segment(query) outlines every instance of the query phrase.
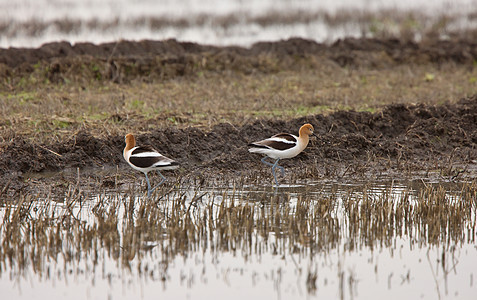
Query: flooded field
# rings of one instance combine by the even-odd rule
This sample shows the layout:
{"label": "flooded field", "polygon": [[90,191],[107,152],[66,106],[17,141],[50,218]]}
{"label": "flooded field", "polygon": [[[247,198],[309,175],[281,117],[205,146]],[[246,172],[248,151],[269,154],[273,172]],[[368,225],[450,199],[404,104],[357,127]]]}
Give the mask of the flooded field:
{"label": "flooded field", "polygon": [[272,41],[293,38],[303,38],[321,42],[330,42],[347,37],[397,37],[403,35],[412,38],[421,39],[429,34],[440,35],[447,38],[456,32],[468,30],[473,31],[477,30],[476,12],[477,0],[401,1],[364,0],[354,1],[320,1],[306,0],[296,1],[216,0],[198,1],[194,0],[180,1],[163,0],[159,1],[143,0],[100,1],[44,0],[34,1],[28,0],[16,1],[0,0],[0,47],[38,47],[45,43],[64,41],[75,43],[89,42],[102,43],[123,40],[137,41],[147,39],[151,40],[174,39],[183,42],[190,42],[220,46],[238,45],[248,47],[257,42]]}
{"label": "flooded field", "polygon": [[0,250],[0,288],[7,299],[56,298],[81,299],[176,298],[207,299],[220,297],[226,293],[230,299],[252,298],[283,299],[295,298],[368,299],[415,297],[429,299],[470,299],[475,295],[477,270],[476,243],[477,186],[475,182],[439,183],[420,181],[397,182],[392,180],[349,184],[336,182],[312,182],[278,187],[250,185],[186,186],[179,180],[156,192],[151,199],[147,199],[141,187],[133,184],[126,185],[120,194],[106,190],[85,191],[74,185],[69,186],[63,198],[25,195],[16,202],[2,201],[0,216],[2,244]]}
{"label": "flooded field", "polygon": [[[477,292],[477,243],[477,0],[443,1],[257,1],[253,0],[219,1],[143,1],[0,0],[0,287],[2,299],[220,299],[349,299],[474,299]],[[280,161],[285,174],[278,174],[279,188],[273,188],[271,169],[260,162],[260,155],[249,153],[247,145],[281,132],[296,134],[304,123],[311,123],[316,135],[298,156]],[[135,134],[138,145],[150,145],[181,165],[166,174],[166,183],[149,198],[145,197],[145,175],[131,169],[122,157],[126,133]]]}

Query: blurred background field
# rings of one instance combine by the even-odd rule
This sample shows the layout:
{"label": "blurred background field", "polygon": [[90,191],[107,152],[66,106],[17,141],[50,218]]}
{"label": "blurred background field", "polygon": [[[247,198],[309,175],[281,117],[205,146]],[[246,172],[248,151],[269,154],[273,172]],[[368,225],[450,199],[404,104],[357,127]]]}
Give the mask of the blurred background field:
{"label": "blurred background field", "polygon": [[38,1],[28,0],[13,1],[0,0],[0,47],[37,47],[44,43],[57,41],[102,43],[120,40],[131,40],[136,41],[146,39],[159,40],[172,38],[183,41],[222,46],[235,45],[249,47],[255,42],[274,41],[298,37],[319,42],[332,42],[344,37],[402,37],[420,40],[430,36],[438,36],[446,38],[456,35],[474,35],[477,27],[477,2],[473,0],[404,1],[364,0],[321,1],[305,0],[296,1],[286,0],[277,1],[239,0],[222,1],[218,0],[197,1],[193,0],[179,1],[125,0],[117,1],[107,0],[103,1],[43,0]]}

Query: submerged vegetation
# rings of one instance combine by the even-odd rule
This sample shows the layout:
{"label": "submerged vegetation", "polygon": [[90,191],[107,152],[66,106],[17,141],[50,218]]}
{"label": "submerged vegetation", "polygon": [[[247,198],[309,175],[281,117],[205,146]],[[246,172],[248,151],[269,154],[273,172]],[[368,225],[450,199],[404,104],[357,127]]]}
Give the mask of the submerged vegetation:
{"label": "submerged vegetation", "polygon": [[[91,194],[71,185],[64,200],[23,195],[16,202],[4,202],[0,212],[2,217],[0,259],[0,276],[6,273],[11,278],[34,276],[40,278],[64,280],[71,276],[83,276],[88,280],[99,280],[112,275],[104,274],[106,261],[114,261],[118,271],[107,270],[122,273],[121,269],[140,275],[138,281],[145,276],[154,281],[166,282],[171,281],[169,271],[177,257],[187,258],[194,254],[217,257],[224,253],[231,253],[245,261],[271,255],[290,259],[294,256],[311,263],[320,261],[319,257],[337,250],[351,253],[365,249],[372,251],[394,249],[401,239],[412,248],[441,248],[448,256],[464,245],[476,243],[477,186],[474,181],[448,187],[437,184],[423,184],[417,188],[389,185],[378,188],[368,185],[346,188],[327,188],[311,185],[281,190],[248,190],[244,187],[224,189],[178,186],[168,190],[164,188],[150,199],[138,195],[135,189],[112,195],[105,190]],[[310,293],[316,293],[316,274],[310,269],[307,276],[299,277]],[[353,288],[347,283],[340,283],[338,288]],[[100,272],[100,276],[94,276],[94,272]]]}

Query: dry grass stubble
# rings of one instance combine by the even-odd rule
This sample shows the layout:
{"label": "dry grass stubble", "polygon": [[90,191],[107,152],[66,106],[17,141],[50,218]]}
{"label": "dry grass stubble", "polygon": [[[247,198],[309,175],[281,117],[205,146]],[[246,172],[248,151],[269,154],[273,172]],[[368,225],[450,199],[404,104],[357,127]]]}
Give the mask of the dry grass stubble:
{"label": "dry grass stubble", "polygon": [[4,138],[16,134],[25,135],[38,140],[59,140],[81,129],[87,129],[98,136],[121,135],[128,131],[139,133],[170,126],[186,127],[191,126],[210,127],[221,122],[243,125],[257,119],[286,119],[321,113],[326,114],[337,110],[378,111],[385,105],[393,103],[416,103],[439,104],[456,101],[477,92],[477,69],[449,63],[442,65],[412,65],[406,64],[383,68],[342,68],[329,61],[318,61],[311,57],[312,61],[309,67],[270,73],[245,74],[238,72],[200,72],[193,76],[178,77],[166,80],[146,82],[140,79],[121,84],[106,82],[91,82],[86,86],[76,83],[54,84],[42,84],[15,88],[14,92],[3,90],[0,99],[0,133]]}

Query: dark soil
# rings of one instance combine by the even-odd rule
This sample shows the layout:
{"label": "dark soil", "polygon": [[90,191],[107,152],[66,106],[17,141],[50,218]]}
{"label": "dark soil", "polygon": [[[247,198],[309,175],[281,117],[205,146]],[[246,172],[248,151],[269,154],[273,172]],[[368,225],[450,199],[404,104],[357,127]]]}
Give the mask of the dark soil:
{"label": "dark soil", "polygon": [[[477,41],[471,39],[467,40],[463,39],[449,41],[443,40],[428,41],[423,43],[397,39],[362,39],[350,38],[339,40],[331,45],[327,45],[308,40],[297,38],[279,42],[262,42],[254,44],[251,48],[231,47],[217,47],[184,42],[179,42],[175,40],[155,41],[146,40],[139,42],[122,41],[97,45],[89,43],[80,43],[73,45],[67,42],[45,44],[38,49],[19,48],[0,49],[0,63],[12,68],[27,64],[33,65],[41,60],[53,62],[59,59],[83,56],[88,56],[108,60],[121,59],[132,60],[140,64],[147,64],[150,59],[158,56],[165,57],[184,57],[188,55],[212,53],[218,54],[232,61],[245,57],[257,57],[263,54],[271,54],[283,57],[297,56],[310,54],[331,56],[341,65],[360,65],[364,63],[373,63],[373,54],[386,54],[393,61],[398,63],[409,62],[435,62],[453,61],[457,63],[466,63],[475,61],[477,57]],[[182,64],[187,61],[179,58],[175,63]]]}

